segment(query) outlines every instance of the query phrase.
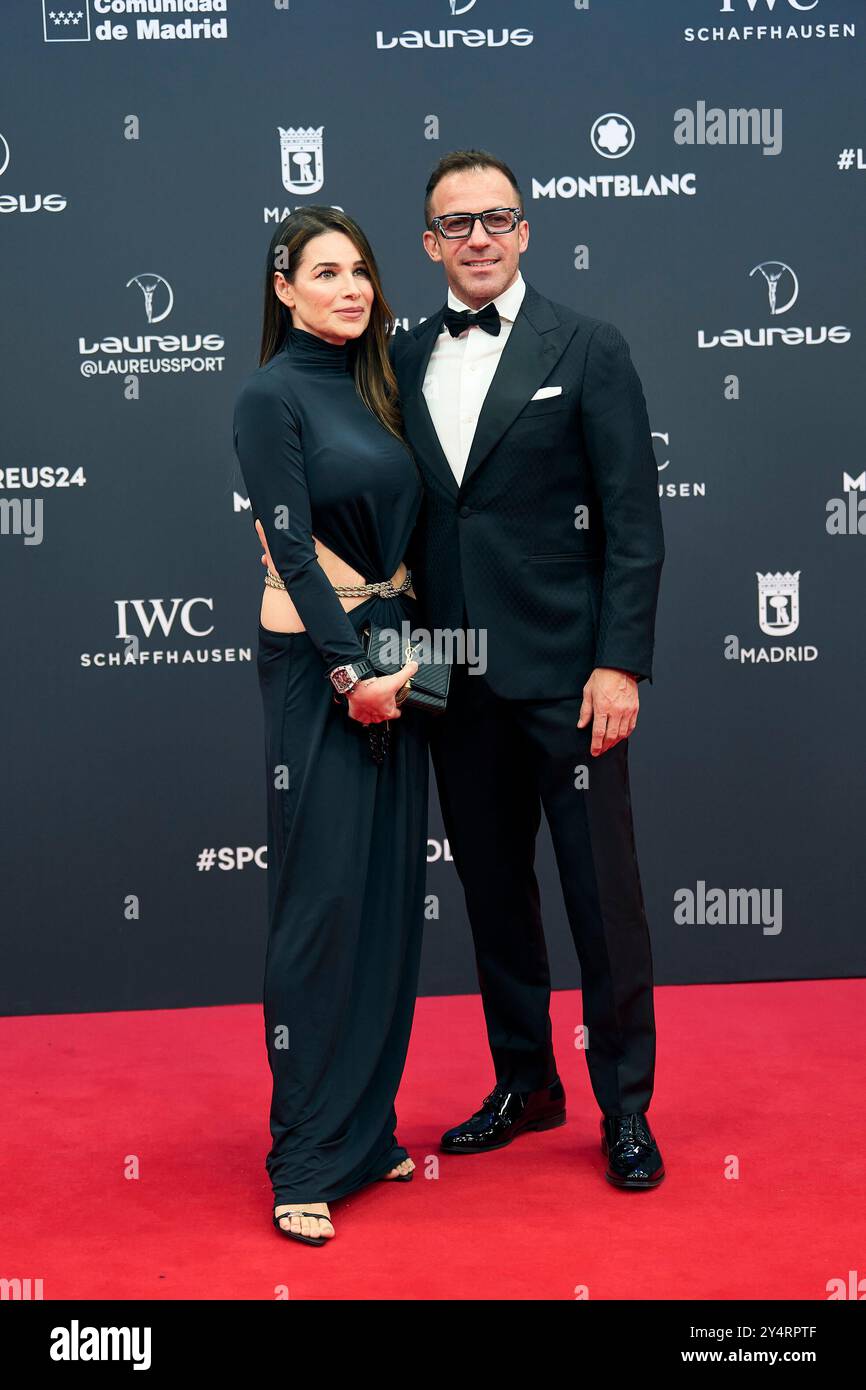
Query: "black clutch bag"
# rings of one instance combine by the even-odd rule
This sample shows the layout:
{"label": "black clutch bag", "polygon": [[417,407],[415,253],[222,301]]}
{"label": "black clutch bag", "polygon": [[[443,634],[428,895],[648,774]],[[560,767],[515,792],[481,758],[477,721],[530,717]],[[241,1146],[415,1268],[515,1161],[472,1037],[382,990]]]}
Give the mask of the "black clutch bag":
{"label": "black clutch bag", "polygon": [[418,662],[418,670],[396,695],[395,702],[399,707],[415,708],[432,713],[442,713],[446,707],[451,674],[451,664],[446,660],[433,660],[428,644],[420,642],[414,644],[397,642],[395,628],[382,628],[370,623],[363,631],[367,637],[366,654],[378,675],[395,675],[410,659]]}

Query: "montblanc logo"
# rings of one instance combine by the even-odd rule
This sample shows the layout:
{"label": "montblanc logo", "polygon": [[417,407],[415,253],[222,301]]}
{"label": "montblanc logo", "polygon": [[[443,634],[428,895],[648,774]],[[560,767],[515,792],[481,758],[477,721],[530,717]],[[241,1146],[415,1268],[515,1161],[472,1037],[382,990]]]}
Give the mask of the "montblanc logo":
{"label": "montblanc logo", "polygon": [[[610,174],[581,177],[566,176],[552,177],[545,181],[532,177],[532,198],[613,197],[645,197],[650,196],[695,195],[695,173],[677,173],[669,175],[651,175],[645,179],[636,174]],[[589,131],[589,140],[595,154],[607,160],[621,159],[632,152],[636,143],[635,127],[629,117],[619,112],[606,112],[595,119]]]}
{"label": "montblanc logo", "polygon": [[[851,331],[843,325],[802,328],[789,326],[750,328],[743,329],[729,328],[717,333],[709,333],[703,329],[698,329],[698,344],[699,348],[731,347],[735,348],[748,347],[767,348],[779,343],[791,346],[847,343],[851,337]],[[799,292],[799,280],[792,267],[781,261],[766,260],[756,264],[748,273],[750,278],[757,277],[765,282],[768,314],[773,318],[787,313],[797,300]]]}
{"label": "montblanc logo", "polygon": [[[212,14],[227,14],[227,0],[149,0],[95,0],[96,15],[111,16],[91,25],[90,0],[77,0],[73,6],[59,6],[51,0],[42,0],[43,38],[45,42],[88,42],[92,39],[105,42],[125,41],[130,37],[147,41],[189,41],[227,38],[227,18],[213,19]],[[176,17],[181,11],[186,17],[178,21]],[[140,17],[145,9],[151,18]],[[123,23],[123,19],[135,21],[131,24]]]}
{"label": "montblanc logo", "polygon": [[[788,637],[798,630],[800,619],[800,598],[799,583],[801,571],[791,572],[755,572],[758,583],[758,626],[763,633],[772,638]],[[724,658],[742,664],[781,664],[814,661],[818,655],[817,646],[809,645],[744,646],[736,634],[728,634],[724,640]]]}
{"label": "montblanc logo", "polygon": [[[855,23],[846,21],[816,22],[819,0],[718,0],[718,14],[735,19],[769,19],[771,23],[731,23],[726,21],[698,26],[687,26],[683,31],[683,38],[688,42],[792,40],[855,38]],[[800,16],[808,16],[810,21],[806,22]]]}
{"label": "montblanc logo", "polygon": [[619,158],[629,153],[635,144],[635,129],[629,118],[617,113],[606,113],[602,116],[597,118],[590,130],[590,141],[596,153],[606,158]]}
{"label": "montblanc logo", "polygon": [[[26,194],[0,193],[0,213],[10,213],[61,212],[66,209],[67,203],[65,196],[58,194]],[[11,155],[10,146],[5,136],[0,132],[0,176],[4,175],[10,163]]]}
{"label": "montblanc logo", "polygon": [[[452,28],[433,30],[407,29],[398,34],[387,34],[381,30],[376,31],[376,48],[381,49],[405,48],[410,49],[452,49],[456,47],[477,48],[494,48],[510,46],[526,46],[532,44],[534,37],[533,31],[523,27],[511,29],[504,27],[500,29],[488,28]],[[447,0],[451,18],[458,18],[474,8],[477,0]]]}
{"label": "montblanc logo", "polygon": [[[156,332],[149,333],[110,335],[91,341],[78,337],[81,376],[115,375],[176,374],[222,371],[225,359],[222,355],[226,340],[218,334]],[[156,272],[138,272],[126,282],[126,289],[137,288],[143,317],[148,325],[158,325],[168,318],[174,308],[174,291],[166,278]]]}

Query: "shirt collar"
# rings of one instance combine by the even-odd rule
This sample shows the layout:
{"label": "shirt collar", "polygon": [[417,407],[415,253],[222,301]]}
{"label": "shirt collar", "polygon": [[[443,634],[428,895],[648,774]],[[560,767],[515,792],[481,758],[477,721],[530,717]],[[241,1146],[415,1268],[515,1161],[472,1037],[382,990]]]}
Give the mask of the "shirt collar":
{"label": "shirt collar", "polygon": [[[525,294],[526,284],[519,270],[517,277],[512,285],[492,301],[502,319],[508,322],[513,322],[519,309]],[[458,299],[449,286],[447,297],[448,306],[459,312],[466,310],[470,307]]]}

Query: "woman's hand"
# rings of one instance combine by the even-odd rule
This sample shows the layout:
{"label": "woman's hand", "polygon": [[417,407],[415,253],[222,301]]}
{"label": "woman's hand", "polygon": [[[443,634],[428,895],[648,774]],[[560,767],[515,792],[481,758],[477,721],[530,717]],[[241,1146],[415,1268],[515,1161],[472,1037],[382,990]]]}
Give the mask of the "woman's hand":
{"label": "woman's hand", "polygon": [[261,522],[257,519],[255,522],[255,529],[264,552],[261,558],[262,564],[268,567],[275,575],[277,571],[272,559],[264,531]]}
{"label": "woman's hand", "polygon": [[401,712],[395,701],[395,695],[412,675],[418,671],[418,663],[411,659],[401,670],[393,675],[377,677],[359,681],[347,698],[350,717],[365,725],[382,722],[400,717]]}

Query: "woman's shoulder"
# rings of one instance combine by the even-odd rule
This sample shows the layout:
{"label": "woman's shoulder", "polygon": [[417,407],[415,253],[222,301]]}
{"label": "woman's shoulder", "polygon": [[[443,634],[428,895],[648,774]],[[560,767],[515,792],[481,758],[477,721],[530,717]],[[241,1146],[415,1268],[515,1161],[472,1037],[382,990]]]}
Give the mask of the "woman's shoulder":
{"label": "woman's shoulder", "polygon": [[300,400],[297,374],[293,372],[285,354],[277,353],[267,362],[251,371],[241,380],[235,399],[235,416],[251,408],[263,407],[278,401],[292,413]]}

